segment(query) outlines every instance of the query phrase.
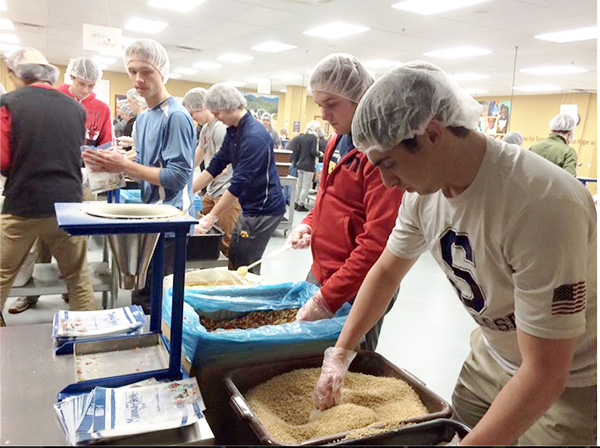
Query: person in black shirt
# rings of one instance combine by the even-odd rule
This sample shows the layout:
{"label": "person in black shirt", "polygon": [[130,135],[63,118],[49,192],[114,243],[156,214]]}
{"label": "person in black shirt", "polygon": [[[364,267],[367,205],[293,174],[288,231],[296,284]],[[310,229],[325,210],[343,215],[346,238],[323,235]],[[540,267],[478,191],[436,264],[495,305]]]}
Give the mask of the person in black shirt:
{"label": "person in black shirt", "polygon": [[295,210],[302,211],[308,211],[307,202],[308,193],[312,187],[316,161],[319,155],[318,134],[320,127],[319,121],[313,120],[306,125],[305,133],[297,136],[290,142],[288,149],[293,151],[292,157],[292,161],[296,166],[298,170],[298,180],[299,192],[297,201],[295,205]]}

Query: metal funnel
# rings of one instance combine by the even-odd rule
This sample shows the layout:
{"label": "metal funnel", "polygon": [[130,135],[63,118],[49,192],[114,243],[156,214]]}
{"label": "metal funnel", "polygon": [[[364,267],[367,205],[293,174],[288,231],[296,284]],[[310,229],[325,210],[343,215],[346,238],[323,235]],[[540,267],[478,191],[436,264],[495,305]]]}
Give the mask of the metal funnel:
{"label": "metal funnel", "polygon": [[147,270],[159,238],[160,233],[145,233],[143,234],[115,234],[107,235],[109,243],[115,259],[119,273],[119,278],[120,288],[128,290],[136,289],[140,289],[145,286]]}

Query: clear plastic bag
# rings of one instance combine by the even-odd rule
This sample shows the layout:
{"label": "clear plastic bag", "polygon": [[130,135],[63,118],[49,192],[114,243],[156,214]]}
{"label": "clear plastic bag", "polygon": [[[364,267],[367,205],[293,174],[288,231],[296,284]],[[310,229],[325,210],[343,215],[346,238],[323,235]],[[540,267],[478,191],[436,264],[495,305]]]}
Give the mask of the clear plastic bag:
{"label": "clear plastic bag", "polygon": [[[89,167],[85,166],[85,169],[87,173],[87,179],[92,193],[100,193],[113,190],[127,186],[126,185],[125,177],[123,173],[116,173],[96,172],[92,171]],[[85,145],[81,146],[81,153],[87,149],[91,150],[108,149],[112,147],[111,143],[107,143],[97,147]]]}

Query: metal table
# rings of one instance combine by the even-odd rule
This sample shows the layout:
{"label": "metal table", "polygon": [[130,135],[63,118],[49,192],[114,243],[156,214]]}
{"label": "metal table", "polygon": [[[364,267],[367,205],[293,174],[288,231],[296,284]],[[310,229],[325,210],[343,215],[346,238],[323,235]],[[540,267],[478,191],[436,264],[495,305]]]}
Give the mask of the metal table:
{"label": "metal table", "polygon": [[290,186],[291,190],[290,199],[290,203],[287,207],[287,218],[285,214],[277,228],[277,230],[284,230],[284,236],[288,236],[287,235],[288,230],[291,230],[293,223],[293,218],[295,209],[295,205],[297,197],[297,177],[291,176],[290,175],[283,177],[279,178],[282,187]]}
{"label": "metal table", "polygon": [[[56,401],[56,393],[75,380],[72,357],[55,355],[52,337],[52,324],[0,327],[0,446],[13,445],[46,446],[66,445],[66,439],[52,406]],[[187,444],[208,445],[214,444],[214,436],[205,418],[193,425],[175,430],[163,431],[127,437],[113,442],[112,444],[143,445]]]}

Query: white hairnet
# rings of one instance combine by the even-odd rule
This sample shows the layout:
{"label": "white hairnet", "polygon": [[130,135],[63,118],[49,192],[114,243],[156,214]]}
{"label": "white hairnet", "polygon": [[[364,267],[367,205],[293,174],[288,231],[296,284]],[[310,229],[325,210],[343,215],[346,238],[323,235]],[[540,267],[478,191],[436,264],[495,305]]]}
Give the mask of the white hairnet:
{"label": "white hairnet", "polygon": [[373,79],[366,69],[358,59],[348,54],[339,53],[329,55],[320,61],[315,67],[311,74],[309,84],[312,91],[321,91],[337,95],[354,102],[358,103],[366,91],[373,83]]}
{"label": "white hairnet", "polygon": [[140,107],[145,109],[147,106],[146,100],[139,94],[135,88],[131,88],[126,92],[127,99],[135,103]]}
{"label": "white hairnet", "polygon": [[266,119],[267,120],[270,122],[272,121],[272,117],[270,113],[264,112],[261,117],[260,116],[261,121]]}
{"label": "white hairnet", "polygon": [[307,124],[305,128],[305,133],[310,133],[318,136],[318,133],[320,129],[320,123],[316,120],[312,120],[307,123]]}
{"label": "white hairnet", "polygon": [[434,118],[438,120],[445,126],[462,127],[475,130],[483,107],[460,88],[456,81],[436,66],[422,61],[414,61],[389,71],[374,83],[361,100],[353,117],[352,128],[353,142],[360,151],[367,151],[374,149],[381,151],[389,150],[404,140],[412,138],[423,133],[430,120]]}
{"label": "white hairnet", "polygon": [[124,56],[124,62],[126,70],[128,63],[132,60],[136,60],[146,62],[155,67],[160,73],[163,78],[163,84],[168,81],[170,62],[168,55],[164,47],[156,41],[151,39],[138,39],[132,43],[126,48]]}
{"label": "white hairnet", "polygon": [[186,93],[183,99],[182,104],[187,110],[192,111],[199,111],[205,109],[205,101],[207,90],[203,88],[193,88]]}
{"label": "white hairnet", "polygon": [[93,59],[85,57],[78,57],[70,62],[67,68],[66,73],[71,76],[81,79],[88,82],[95,83],[102,78],[103,73],[99,66]]}
{"label": "white hairnet", "polygon": [[247,101],[238,89],[229,84],[223,83],[218,83],[211,86],[206,95],[205,102],[206,108],[212,111],[216,111],[231,110],[239,108],[245,108],[247,104]]}
{"label": "white hairnet", "polygon": [[47,60],[41,52],[31,47],[25,47],[11,53],[6,60],[8,68],[18,77],[28,84],[38,81],[45,81],[51,84],[55,84],[58,78],[59,73],[59,69],[53,65],[49,64]]}
{"label": "white hairnet", "polygon": [[125,105],[121,105],[120,109],[122,114],[126,114],[132,116],[132,117],[137,115],[131,108],[128,104],[123,104]]}
{"label": "white hairnet", "polygon": [[567,132],[576,128],[577,122],[576,118],[571,115],[567,114],[558,114],[550,120],[549,125],[551,131]]}
{"label": "white hairnet", "polygon": [[520,132],[514,131],[506,134],[501,140],[503,142],[507,143],[520,145],[523,143],[524,137]]}

